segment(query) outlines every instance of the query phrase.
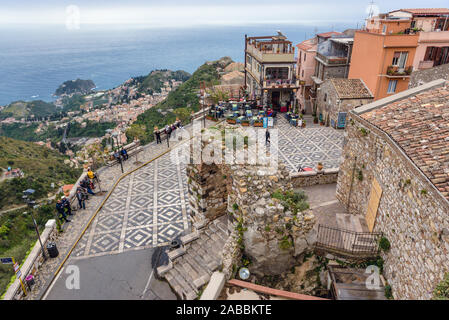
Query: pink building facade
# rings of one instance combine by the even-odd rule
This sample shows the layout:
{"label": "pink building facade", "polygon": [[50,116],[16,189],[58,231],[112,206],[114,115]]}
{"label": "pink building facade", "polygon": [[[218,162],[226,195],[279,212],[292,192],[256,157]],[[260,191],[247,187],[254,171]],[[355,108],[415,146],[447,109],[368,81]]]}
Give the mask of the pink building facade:
{"label": "pink building facade", "polygon": [[297,59],[297,79],[299,79],[299,88],[297,94],[297,99],[300,110],[306,109],[306,113],[312,113],[310,100],[311,94],[310,90],[313,84],[312,76],[314,75],[316,62],[315,58],[316,54],[317,46],[317,39],[315,36],[314,38],[306,40],[297,45],[298,50]]}

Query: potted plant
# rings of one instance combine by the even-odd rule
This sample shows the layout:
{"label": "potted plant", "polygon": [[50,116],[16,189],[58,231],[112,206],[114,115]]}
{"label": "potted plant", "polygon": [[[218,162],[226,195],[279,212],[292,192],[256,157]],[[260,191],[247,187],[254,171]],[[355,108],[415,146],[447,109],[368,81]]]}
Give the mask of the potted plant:
{"label": "potted plant", "polygon": [[324,126],[324,120],[321,120],[320,123],[321,126]]}
{"label": "potted plant", "polygon": [[249,126],[249,120],[244,120],[241,122],[242,126]]}
{"label": "potted plant", "polygon": [[317,170],[320,171],[324,170],[323,169],[323,165],[322,162],[318,162],[317,166]]}
{"label": "potted plant", "polygon": [[306,126],[306,120],[303,120],[302,123],[302,127],[305,128]]}
{"label": "potted plant", "polygon": [[233,117],[229,117],[226,119],[227,123],[232,124],[236,124],[236,119],[232,118]]}
{"label": "potted plant", "polygon": [[263,122],[259,120],[256,120],[254,123],[254,127],[262,127],[263,126]]}
{"label": "potted plant", "polygon": [[318,122],[318,117],[315,115],[313,119],[314,124],[317,124]]}

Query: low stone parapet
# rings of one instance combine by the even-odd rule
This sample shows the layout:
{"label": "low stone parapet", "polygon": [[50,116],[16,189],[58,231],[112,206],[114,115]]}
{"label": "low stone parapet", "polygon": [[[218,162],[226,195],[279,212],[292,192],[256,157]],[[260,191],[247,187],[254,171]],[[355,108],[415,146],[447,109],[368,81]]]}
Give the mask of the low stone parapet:
{"label": "low stone parapet", "polygon": [[294,173],[290,174],[291,179],[294,187],[305,187],[315,185],[321,185],[325,184],[336,183],[338,178],[339,168],[329,168],[331,169],[326,169],[319,171],[307,171]]}
{"label": "low stone parapet", "polygon": [[218,298],[222,291],[226,281],[226,277],[224,273],[216,271],[212,275],[208,284],[206,288],[201,296],[200,300],[215,300]]}
{"label": "low stone parapet", "polygon": [[[25,278],[31,274],[35,274],[43,262],[42,252],[41,247],[39,241],[36,241],[34,246],[30,253],[21,267],[21,278],[25,285]],[[13,300],[20,299],[23,294],[20,282],[18,277],[8,288],[2,300]],[[46,223],[45,228],[41,234],[41,238],[44,249],[46,246],[46,244],[51,237],[55,229],[56,223],[55,219],[51,219]]]}

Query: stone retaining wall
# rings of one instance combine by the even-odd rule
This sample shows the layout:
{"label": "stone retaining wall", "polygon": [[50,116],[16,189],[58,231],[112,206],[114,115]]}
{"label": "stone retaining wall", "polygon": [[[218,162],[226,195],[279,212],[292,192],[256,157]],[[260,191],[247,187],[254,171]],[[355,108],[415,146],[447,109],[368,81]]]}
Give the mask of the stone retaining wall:
{"label": "stone retaining wall", "polygon": [[[22,274],[21,278],[26,287],[25,279],[28,275],[33,274],[33,276],[42,264],[43,260],[41,248],[39,241],[37,241],[24,263],[22,264],[21,269]],[[8,288],[2,300],[17,300],[22,297],[23,293],[19,279],[16,279]],[[51,239],[55,229],[56,222],[53,218],[46,223],[45,228],[41,234],[41,239],[45,249],[47,242]]]}
{"label": "stone retaining wall", "polygon": [[[382,255],[385,261],[384,274],[392,288],[393,296],[397,299],[430,299],[435,287],[443,278],[445,272],[449,271],[449,203],[435,187],[404,153],[387,135],[356,115],[350,113],[351,119],[347,127],[347,142],[344,148],[344,159],[341,163],[336,196],[341,202],[349,206],[349,211],[353,213],[366,214],[372,184],[374,177],[383,188],[373,232],[382,231],[391,244],[391,249]],[[362,133],[361,128],[365,128],[366,135]]]}
{"label": "stone retaining wall", "polygon": [[339,170],[338,168],[334,168],[330,169],[326,169],[319,171],[307,171],[294,173],[290,174],[293,186],[296,188],[301,187],[305,187],[315,185],[319,185],[335,183],[337,182]]}

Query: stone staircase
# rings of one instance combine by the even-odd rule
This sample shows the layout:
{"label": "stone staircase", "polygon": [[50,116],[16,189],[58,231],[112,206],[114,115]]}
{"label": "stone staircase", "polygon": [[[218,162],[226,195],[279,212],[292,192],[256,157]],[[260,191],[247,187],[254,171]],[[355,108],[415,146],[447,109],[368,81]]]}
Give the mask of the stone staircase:
{"label": "stone staircase", "polygon": [[165,278],[179,297],[184,300],[192,300],[197,298],[199,290],[203,286],[208,283],[213,272],[220,268],[222,264],[222,251],[225,243],[228,238],[227,222],[226,216],[222,216],[208,223],[204,221],[194,223],[194,231],[186,236],[181,237],[182,246],[168,252],[169,261],[167,265],[161,266],[157,268],[158,275]]}

